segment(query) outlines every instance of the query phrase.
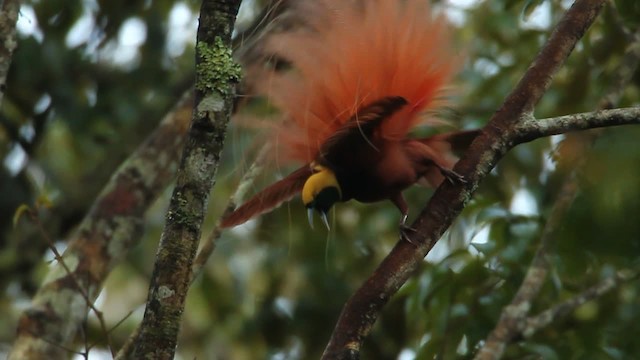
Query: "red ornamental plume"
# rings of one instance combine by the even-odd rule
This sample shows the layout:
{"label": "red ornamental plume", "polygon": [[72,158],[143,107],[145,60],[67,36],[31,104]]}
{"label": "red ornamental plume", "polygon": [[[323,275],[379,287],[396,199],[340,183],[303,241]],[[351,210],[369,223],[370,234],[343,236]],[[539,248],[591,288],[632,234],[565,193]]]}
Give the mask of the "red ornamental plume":
{"label": "red ornamental plume", "polygon": [[334,202],[354,199],[367,202],[391,199],[406,217],[407,210],[400,191],[423,178],[434,187],[445,177],[458,178],[450,169],[453,164],[452,147],[466,147],[476,132],[451,133],[425,139],[407,139],[410,129],[429,121],[425,114],[442,105],[442,96],[459,62],[453,51],[449,29],[443,16],[434,16],[425,0],[383,0],[349,1],[348,0],[300,1],[293,11],[308,26],[299,30],[272,36],[266,45],[268,50],[291,63],[292,70],[274,75],[258,85],[258,89],[280,110],[286,120],[272,132],[273,142],[278,145],[279,159],[305,164],[289,176],[265,189],[222,221],[222,227],[237,225],[256,215],[270,210],[303,190],[303,201],[309,210],[318,210],[323,216]]}
{"label": "red ornamental plume", "polygon": [[443,95],[442,91],[449,82],[459,62],[454,54],[447,23],[443,17],[434,17],[426,1],[422,0],[397,1],[393,0],[343,1],[303,1],[297,11],[311,28],[274,37],[267,47],[292,63],[295,70],[273,79],[261,89],[269,98],[293,123],[284,124],[275,134],[290,158],[307,163],[314,159],[321,144],[352,117],[364,105],[388,96],[400,96],[407,100],[408,106],[382,126],[383,137],[403,139],[412,128],[424,121],[422,112],[440,104],[435,101]]}

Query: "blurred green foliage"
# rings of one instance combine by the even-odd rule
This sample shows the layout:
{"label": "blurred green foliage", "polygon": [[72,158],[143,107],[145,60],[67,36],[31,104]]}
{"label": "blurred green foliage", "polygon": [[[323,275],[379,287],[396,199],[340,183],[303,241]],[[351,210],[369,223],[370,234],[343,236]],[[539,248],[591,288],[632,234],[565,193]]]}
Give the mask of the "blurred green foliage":
{"label": "blurred green foliage", "polygon": [[[12,341],[19,311],[43,278],[46,246],[31,224],[23,220],[14,229],[10,219],[20,204],[31,204],[44,193],[54,206],[41,214],[48,233],[64,248],[64,239],[88,209],[96,195],[118,165],[157,124],[161,117],[193,83],[193,35],[182,45],[168,34],[195,30],[197,3],[192,1],[106,1],[53,0],[24,2],[21,20],[37,30],[20,33],[0,117],[0,267],[1,279],[0,318],[7,319],[0,327],[0,354]],[[341,204],[332,213],[333,231],[309,230],[302,205],[297,199],[245,226],[224,233],[208,265],[190,291],[177,353],[183,358],[218,359],[318,359],[345,302],[397,242],[398,211],[390,204]],[[481,185],[468,207],[414,276],[386,306],[363,350],[362,359],[439,359],[469,358],[494,326],[504,306],[509,303],[527,270],[560,185],[573,166],[552,155],[562,136],[521,145],[507,155]],[[532,309],[534,314],[575,295],[618,270],[638,266],[640,215],[640,128],[630,126],[607,129],[588,153],[585,169],[579,173],[580,191],[550,249],[551,273]],[[464,128],[476,128],[485,123],[525,71],[570,2],[505,0],[480,2],[467,7],[439,2],[457,15],[458,40],[468,59],[457,81],[457,97],[444,116]],[[638,281],[625,284],[526,340],[520,339],[508,347],[505,358],[584,359],[630,359],[639,357],[640,309]],[[541,118],[594,110],[610,89],[629,41],[624,32],[638,27],[637,1],[615,1],[621,12],[608,6],[580,43],[536,109],[536,117]],[[145,239],[112,274],[98,303],[111,326],[126,318],[110,335],[119,347],[141,319],[152,263],[164,219],[168,192],[148,213]],[[232,125],[204,233],[208,232],[251,159],[251,150],[256,148],[252,131]],[[432,192],[414,187],[407,192],[411,214],[417,214]],[[639,77],[636,71],[618,106],[639,105]],[[86,325],[96,355],[105,344],[105,338],[91,316]],[[139,34],[124,31],[133,23],[146,34],[137,46],[124,37]],[[171,28],[170,19],[178,13],[188,14],[186,29]],[[69,37],[79,35],[78,22],[93,19],[78,44],[70,45]],[[255,187],[256,191],[290,169],[265,174]],[[260,2],[245,3],[243,16],[249,17]]]}

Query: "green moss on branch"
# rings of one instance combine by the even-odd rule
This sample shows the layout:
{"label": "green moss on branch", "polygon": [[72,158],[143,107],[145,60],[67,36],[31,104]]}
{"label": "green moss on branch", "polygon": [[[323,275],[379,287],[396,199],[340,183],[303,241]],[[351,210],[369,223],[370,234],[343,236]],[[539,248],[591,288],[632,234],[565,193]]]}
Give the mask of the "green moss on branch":
{"label": "green moss on branch", "polygon": [[196,69],[197,73],[196,88],[202,92],[213,91],[222,95],[227,95],[229,82],[239,82],[242,73],[241,68],[233,59],[231,48],[225,45],[223,41],[220,37],[216,37],[215,42],[212,46],[200,41],[197,45],[198,56],[201,60]]}

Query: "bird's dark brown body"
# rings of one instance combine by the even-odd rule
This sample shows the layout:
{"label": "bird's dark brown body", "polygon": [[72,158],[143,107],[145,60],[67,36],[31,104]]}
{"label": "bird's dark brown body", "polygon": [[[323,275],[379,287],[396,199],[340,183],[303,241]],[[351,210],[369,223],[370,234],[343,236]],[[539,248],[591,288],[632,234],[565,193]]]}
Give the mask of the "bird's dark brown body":
{"label": "bird's dark brown body", "polygon": [[347,201],[351,199],[367,203],[390,199],[396,196],[435,168],[429,159],[424,156],[427,151],[421,151],[426,145],[414,140],[407,140],[403,141],[392,141],[376,142],[376,148],[370,145],[358,153],[358,158],[349,157],[333,164],[318,162],[326,166],[334,172],[342,189],[342,200]]}
{"label": "bird's dark brown body", "polygon": [[466,146],[475,136],[475,132],[457,132],[421,139],[387,139],[381,135],[380,127],[407,104],[401,97],[388,97],[372,103],[359,111],[357,120],[353,119],[334,138],[330,138],[321,148],[321,153],[315,162],[325,167],[334,173],[341,190],[341,201],[355,200],[366,203],[390,199],[405,216],[408,210],[402,195],[402,191],[423,179],[434,188],[446,177],[453,179],[459,178],[451,169],[453,162],[450,155],[453,140]]}

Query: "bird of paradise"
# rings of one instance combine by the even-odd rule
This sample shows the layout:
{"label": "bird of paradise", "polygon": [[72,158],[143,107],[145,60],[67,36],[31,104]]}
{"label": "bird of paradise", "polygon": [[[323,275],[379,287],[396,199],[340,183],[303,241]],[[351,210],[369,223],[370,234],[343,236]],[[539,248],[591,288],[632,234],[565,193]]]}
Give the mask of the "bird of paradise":
{"label": "bird of paradise", "polygon": [[389,199],[401,212],[400,225],[405,229],[409,208],[401,192],[415,183],[436,187],[444,180],[463,181],[460,175],[451,170],[456,160],[452,153],[466,148],[476,135],[476,131],[453,132],[424,138],[409,137],[410,130],[434,120],[425,115],[443,105],[442,98],[460,62],[454,52],[448,24],[442,16],[434,16],[426,0],[370,0],[364,1],[322,0],[318,1],[301,1],[294,5],[294,12],[308,25],[304,29],[273,36],[265,46],[292,64],[292,70],[274,75],[269,80],[258,84],[258,89],[279,109],[286,120],[270,134],[287,162],[296,162],[304,164],[281,180],[264,189],[221,220],[221,227],[229,227],[241,224],[258,215],[269,211],[300,193],[312,227],[314,211],[318,213],[328,229],[327,213],[335,203],[353,199],[365,203]]}

